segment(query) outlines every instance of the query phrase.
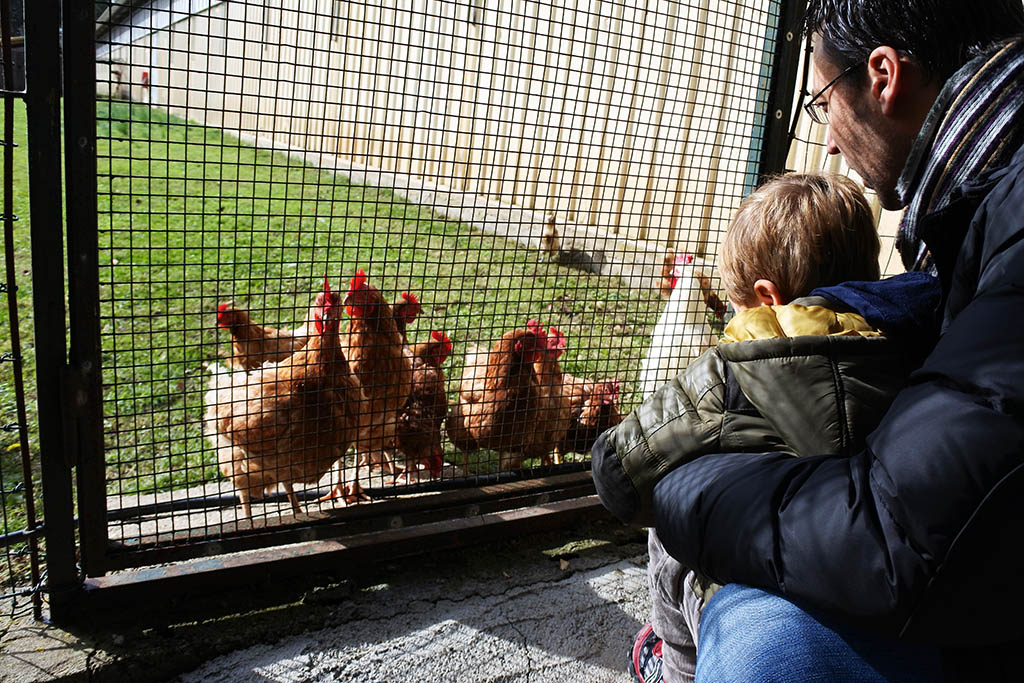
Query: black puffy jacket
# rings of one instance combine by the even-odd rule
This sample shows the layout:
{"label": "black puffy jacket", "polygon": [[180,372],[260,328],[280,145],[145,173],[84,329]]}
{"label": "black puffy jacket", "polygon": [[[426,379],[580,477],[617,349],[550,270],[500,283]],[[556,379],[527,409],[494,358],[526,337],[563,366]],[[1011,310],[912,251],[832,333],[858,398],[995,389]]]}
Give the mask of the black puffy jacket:
{"label": "black puffy jacket", "polygon": [[857,619],[878,632],[948,645],[993,644],[1024,638],[1024,239],[1024,147],[1007,166],[963,188],[952,206],[928,217],[919,231],[935,258],[946,300],[942,335],[935,348],[896,399],[862,452],[851,457],[793,457],[771,454],[728,454],[707,456],[670,472],[655,488],[653,506],[658,532],[667,550],[682,563],[722,583],[735,582],[777,590],[813,606]]}

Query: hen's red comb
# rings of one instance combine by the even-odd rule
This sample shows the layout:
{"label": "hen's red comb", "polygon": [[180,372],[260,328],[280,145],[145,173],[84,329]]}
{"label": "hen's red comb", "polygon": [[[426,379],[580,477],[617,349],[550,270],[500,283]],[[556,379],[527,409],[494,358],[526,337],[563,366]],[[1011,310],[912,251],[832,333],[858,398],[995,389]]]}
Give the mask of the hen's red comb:
{"label": "hen's red comb", "polygon": [[233,308],[234,304],[234,301],[226,301],[218,304],[217,313],[217,324],[221,327],[227,328],[231,325],[227,320],[227,313],[229,309]]}
{"label": "hen's red comb", "polygon": [[419,300],[415,294],[410,292],[401,292],[401,298],[407,302],[411,304],[419,304]]}
{"label": "hen's red comb", "polygon": [[533,318],[527,320],[526,329],[532,332],[540,337],[546,337],[546,332],[542,326],[537,319]]}
{"label": "hen's red comb", "polygon": [[440,361],[442,364],[446,358],[450,356],[453,350],[453,345],[448,335],[440,331],[431,331],[431,337],[441,345],[441,357]]}
{"label": "hen's red comb", "polygon": [[327,273],[325,272],[323,279],[323,289],[324,293],[330,293],[331,290],[330,287]]}
{"label": "hen's red comb", "polygon": [[359,290],[365,288],[367,281],[367,277],[363,269],[359,269],[354,277],[351,279],[350,284],[349,293],[351,293]]}

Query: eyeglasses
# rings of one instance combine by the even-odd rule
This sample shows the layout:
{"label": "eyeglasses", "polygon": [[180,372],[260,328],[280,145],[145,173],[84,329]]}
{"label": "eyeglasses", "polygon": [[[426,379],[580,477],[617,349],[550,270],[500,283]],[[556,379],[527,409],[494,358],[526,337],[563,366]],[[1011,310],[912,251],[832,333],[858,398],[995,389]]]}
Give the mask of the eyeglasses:
{"label": "eyeglasses", "polygon": [[832,87],[845,76],[863,64],[865,60],[861,60],[849,66],[827,84],[804,105],[804,109],[811,120],[819,124],[825,125],[829,124],[828,101],[819,101],[824,93]]}

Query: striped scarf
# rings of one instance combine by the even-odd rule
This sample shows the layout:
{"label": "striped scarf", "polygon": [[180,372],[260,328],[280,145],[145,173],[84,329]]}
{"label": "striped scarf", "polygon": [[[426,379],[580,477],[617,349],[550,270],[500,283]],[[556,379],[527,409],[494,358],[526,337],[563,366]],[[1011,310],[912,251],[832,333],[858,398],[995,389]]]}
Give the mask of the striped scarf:
{"label": "striped scarf", "polygon": [[954,190],[967,181],[978,177],[987,170],[1005,166],[1024,140],[1024,39],[1017,39],[966,64],[947,81],[931,110],[914,145],[896,189],[902,199],[908,204],[897,235],[897,246],[906,269],[935,272],[934,264],[918,233],[921,218],[947,207],[955,196]]}

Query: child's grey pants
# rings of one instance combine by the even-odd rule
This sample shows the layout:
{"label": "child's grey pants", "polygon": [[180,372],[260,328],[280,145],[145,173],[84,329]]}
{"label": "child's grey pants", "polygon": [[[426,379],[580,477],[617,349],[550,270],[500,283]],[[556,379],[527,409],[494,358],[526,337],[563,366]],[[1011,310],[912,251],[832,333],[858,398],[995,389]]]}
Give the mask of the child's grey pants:
{"label": "child's grey pants", "polygon": [[666,683],[694,682],[697,655],[697,642],[698,628],[703,601],[694,589],[694,573],[679,563],[666,552],[654,529],[650,527],[648,540],[649,554],[648,578],[651,597],[651,620],[655,634],[663,639],[663,678]]}

